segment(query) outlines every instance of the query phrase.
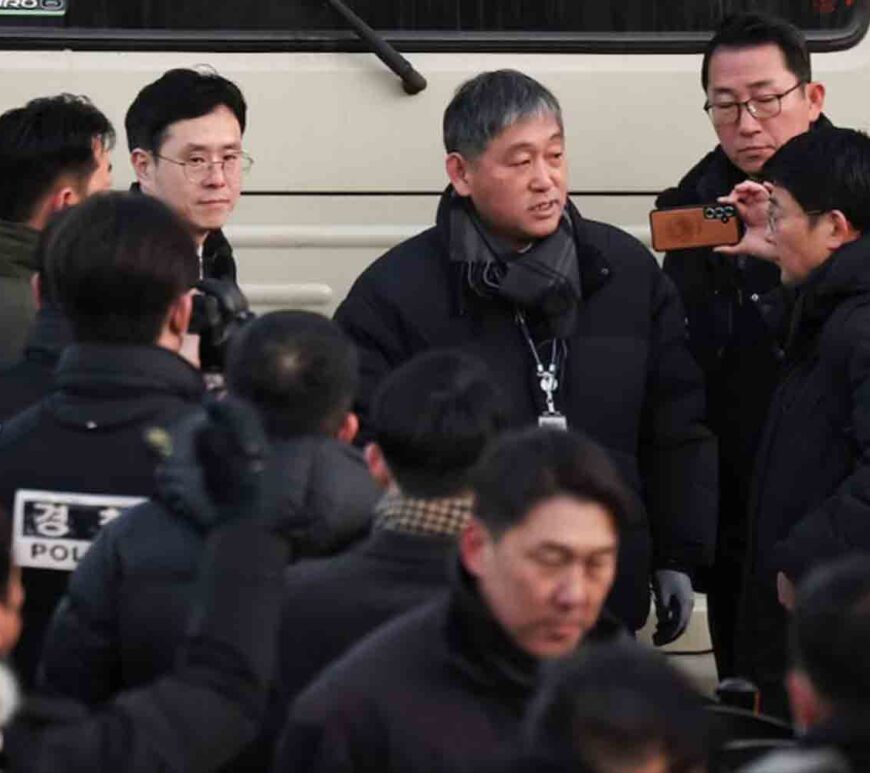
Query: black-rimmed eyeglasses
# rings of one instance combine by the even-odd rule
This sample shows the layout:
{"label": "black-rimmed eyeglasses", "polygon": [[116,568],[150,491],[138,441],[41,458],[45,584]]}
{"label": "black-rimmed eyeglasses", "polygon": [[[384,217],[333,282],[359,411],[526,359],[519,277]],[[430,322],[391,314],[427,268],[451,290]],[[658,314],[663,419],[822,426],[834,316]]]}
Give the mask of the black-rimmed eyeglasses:
{"label": "black-rimmed eyeglasses", "polygon": [[799,80],[793,87],[779,94],[770,94],[757,96],[744,101],[737,101],[713,103],[706,102],[703,108],[707,113],[714,126],[721,126],[735,124],[739,121],[741,108],[745,109],[752,117],[758,120],[765,120],[778,116],[782,109],[782,99],[806,83]]}

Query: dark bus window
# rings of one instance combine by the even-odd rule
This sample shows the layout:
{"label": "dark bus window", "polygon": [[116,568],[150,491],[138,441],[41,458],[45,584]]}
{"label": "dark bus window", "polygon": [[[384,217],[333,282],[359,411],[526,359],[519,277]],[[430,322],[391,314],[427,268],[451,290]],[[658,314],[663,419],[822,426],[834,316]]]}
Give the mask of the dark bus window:
{"label": "dark bus window", "polygon": [[[715,28],[724,14],[748,10],[765,11],[787,18],[805,30],[821,33],[816,38],[839,37],[861,25],[870,0],[345,0],[352,9],[385,36],[401,40],[446,39],[459,35],[510,36],[526,33],[569,39],[573,37],[589,39],[623,34],[677,39],[691,32],[697,37]],[[214,40],[261,34],[274,40],[283,34],[289,39],[346,38],[346,27],[322,0],[0,0],[0,28],[7,39],[14,28],[39,27],[46,33],[102,32],[147,31],[154,33],[214,33]]]}

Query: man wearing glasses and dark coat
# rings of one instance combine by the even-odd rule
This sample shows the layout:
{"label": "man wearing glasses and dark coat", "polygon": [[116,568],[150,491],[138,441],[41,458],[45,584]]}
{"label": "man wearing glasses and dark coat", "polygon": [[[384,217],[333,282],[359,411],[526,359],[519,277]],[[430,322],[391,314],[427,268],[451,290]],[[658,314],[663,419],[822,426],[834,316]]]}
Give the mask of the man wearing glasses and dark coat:
{"label": "man wearing glasses and dark coat", "polygon": [[[716,560],[706,582],[710,628],[720,679],[734,674],[735,627],[747,544],[747,510],[754,457],[778,373],[781,353],[761,313],[762,298],[781,284],[777,266],[749,254],[737,254],[728,248],[676,250],[665,255],[664,269],[678,287],[686,309],[690,348],[706,376],[709,427],[719,436],[720,513]],[[822,113],[825,91],[823,85],[812,81],[809,53],[802,32],[783,20],[756,14],[741,14],[726,18],[707,46],[702,65],[702,84],[706,97],[705,107],[720,144],[685,175],[678,186],[661,193],[656,203],[661,208],[714,202],[743,182],[758,176],[765,162],[788,140],[809,130],[831,125]]]}
{"label": "man wearing glasses and dark coat", "polygon": [[247,106],[241,91],[234,83],[210,70],[173,69],[142,89],[128,110],[125,123],[132,164],[137,178],[134,188],[163,201],[185,221],[197,246],[201,262],[201,273],[204,278],[236,280],[236,266],[231,247],[221,230],[239,199],[243,175],[253,162],[242,149],[242,138],[245,130]]}

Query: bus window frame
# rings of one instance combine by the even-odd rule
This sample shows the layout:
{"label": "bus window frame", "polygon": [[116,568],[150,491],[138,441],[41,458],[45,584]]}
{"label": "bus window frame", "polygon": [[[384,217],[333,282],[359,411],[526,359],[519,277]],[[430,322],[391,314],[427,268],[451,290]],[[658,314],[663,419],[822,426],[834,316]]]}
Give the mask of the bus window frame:
{"label": "bus window frame", "polygon": [[[277,53],[300,52],[367,53],[368,49],[350,30],[288,30],[284,31],[115,29],[53,28],[46,26],[0,26],[0,50],[37,50],[68,49],[78,51],[219,51],[229,53]],[[580,33],[483,31],[479,32],[415,31],[378,31],[385,39],[402,53],[509,53],[676,54],[701,54],[712,32],[610,32]],[[846,50],[855,46],[865,37],[870,26],[870,0],[857,0],[856,11],[848,27],[832,30],[806,30],[805,34],[811,52],[829,52]]]}

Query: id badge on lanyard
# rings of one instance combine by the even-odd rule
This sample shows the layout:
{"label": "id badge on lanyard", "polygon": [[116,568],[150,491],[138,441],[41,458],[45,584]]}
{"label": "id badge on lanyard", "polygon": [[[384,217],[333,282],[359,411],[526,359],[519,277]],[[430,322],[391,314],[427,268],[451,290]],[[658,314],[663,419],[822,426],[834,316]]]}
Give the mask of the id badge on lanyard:
{"label": "id badge on lanyard", "polygon": [[538,423],[540,427],[553,429],[568,430],[567,418],[555,408],[555,394],[559,387],[558,374],[558,343],[555,339],[552,344],[552,351],[550,363],[546,368],[541,360],[530,334],[523,312],[516,311],[516,320],[528,344],[535,362],[536,377],[540,388],[544,395],[546,409],[538,416]]}

